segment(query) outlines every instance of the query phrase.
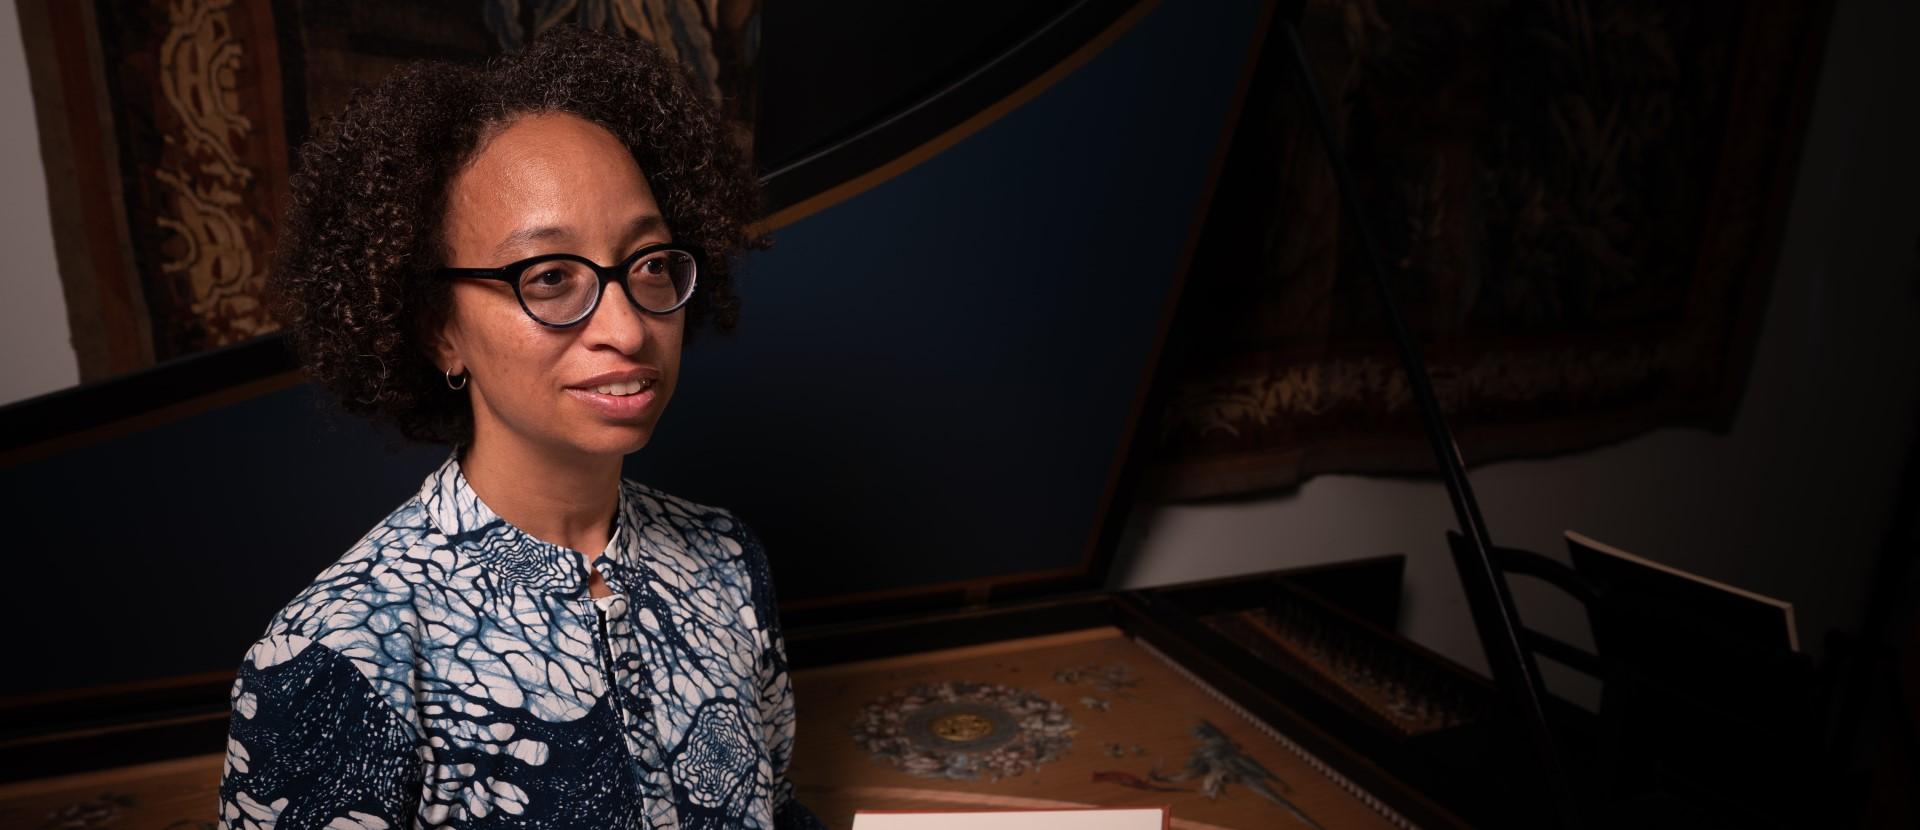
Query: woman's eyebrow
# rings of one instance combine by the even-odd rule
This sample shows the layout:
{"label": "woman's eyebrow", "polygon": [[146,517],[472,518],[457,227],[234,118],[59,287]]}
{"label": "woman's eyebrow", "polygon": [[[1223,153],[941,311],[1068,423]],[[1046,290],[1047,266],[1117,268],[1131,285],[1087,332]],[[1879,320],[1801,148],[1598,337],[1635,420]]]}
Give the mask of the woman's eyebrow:
{"label": "woman's eyebrow", "polygon": [[[573,239],[573,234],[569,228],[553,225],[548,225],[520,229],[511,233],[496,246],[493,255],[495,259],[507,257],[530,243]],[[628,223],[625,238],[630,240],[665,230],[666,224],[663,217],[657,214],[647,214],[635,218]]]}
{"label": "woman's eyebrow", "polygon": [[648,214],[637,217],[629,223],[627,231],[628,239],[637,238],[655,232],[665,232],[666,224],[663,217],[657,214]]}
{"label": "woman's eyebrow", "polygon": [[572,234],[567,228],[549,225],[516,230],[503,239],[495,248],[494,255],[496,259],[511,254],[529,243],[571,238]]}

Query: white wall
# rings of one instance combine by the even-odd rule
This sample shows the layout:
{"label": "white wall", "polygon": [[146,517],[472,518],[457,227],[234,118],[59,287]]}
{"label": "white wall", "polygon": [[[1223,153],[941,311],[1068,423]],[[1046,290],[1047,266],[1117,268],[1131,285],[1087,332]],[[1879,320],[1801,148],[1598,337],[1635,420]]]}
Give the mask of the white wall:
{"label": "white wall", "polygon": [[[1803,643],[1816,652],[1828,628],[1857,626],[1873,563],[1891,519],[1896,484],[1914,437],[1920,360],[1920,105],[1920,51],[1910,48],[1911,33],[1920,30],[1920,3],[1891,1],[1838,3],[1779,262],[1744,401],[1729,435],[1669,428],[1598,450],[1546,460],[1490,464],[1470,471],[1495,542],[1566,558],[1562,530],[1574,529],[1639,554],[1791,601],[1797,606]],[[1119,584],[1139,587],[1389,553],[1409,554],[1403,633],[1435,650],[1483,671],[1485,666],[1443,536],[1454,520],[1439,482],[1328,475],[1309,480],[1294,493],[1226,504],[1148,508],[1131,517],[1131,550],[1122,549]],[[1581,642],[1591,642],[1569,603],[1525,585],[1516,589],[1523,617]],[[1559,677],[1555,688],[1582,698]]]}
{"label": "white wall", "polygon": [[54,251],[45,180],[27,68],[15,0],[0,0],[0,111],[15,115],[0,121],[0,182],[6,182],[0,193],[0,263],[0,366],[0,405],[74,385],[79,379],[77,358],[71,342],[67,313]]}

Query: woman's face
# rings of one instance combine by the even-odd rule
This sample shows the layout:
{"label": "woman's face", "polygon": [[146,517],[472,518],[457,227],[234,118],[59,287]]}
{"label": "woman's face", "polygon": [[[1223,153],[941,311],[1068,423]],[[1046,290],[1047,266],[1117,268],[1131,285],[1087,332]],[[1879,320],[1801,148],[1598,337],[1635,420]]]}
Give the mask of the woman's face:
{"label": "woman's face", "polygon": [[[592,456],[620,456],[644,447],[674,390],[686,314],[653,315],[632,305],[618,282],[605,285],[598,306],[586,321],[568,329],[550,329],[526,316],[508,282],[458,278],[452,287],[452,309],[437,346],[440,368],[469,373],[476,441],[514,440],[537,452]],[[605,129],[570,114],[540,114],[523,117],[498,132],[452,180],[444,229],[450,267],[493,268],[545,253],[575,253],[607,266],[648,245],[672,240],[645,177],[623,145]]]}

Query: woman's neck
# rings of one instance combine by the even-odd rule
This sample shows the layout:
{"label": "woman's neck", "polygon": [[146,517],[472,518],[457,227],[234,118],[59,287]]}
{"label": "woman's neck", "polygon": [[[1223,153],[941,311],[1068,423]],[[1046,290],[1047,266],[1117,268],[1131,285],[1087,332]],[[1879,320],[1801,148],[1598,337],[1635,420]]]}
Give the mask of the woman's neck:
{"label": "woman's neck", "polygon": [[607,546],[619,491],[622,459],[557,455],[506,436],[489,436],[477,430],[474,442],[462,450],[460,462],[462,472],[480,500],[503,519],[538,539],[585,553],[591,559]]}

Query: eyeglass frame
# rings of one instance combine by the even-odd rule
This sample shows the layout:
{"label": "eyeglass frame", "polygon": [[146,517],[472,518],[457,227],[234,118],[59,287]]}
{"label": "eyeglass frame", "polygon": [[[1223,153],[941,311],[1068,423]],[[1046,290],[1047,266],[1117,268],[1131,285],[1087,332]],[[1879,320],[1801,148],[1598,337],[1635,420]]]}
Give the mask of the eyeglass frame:
{"label": "eyeglass frame", "polygon": [[[536,255],[494,268],[470,268],[442,267],[435,273],[445,279],[464,278],[483,279],[505,282],[510,285],[523,312],[536,323],[551,329],[568,329],[585,323],[597,310],[608,284],[618,282],[629,301],[634,307],[651,314],[663,316],[679,312],[693,297],[705,262],[697,250],[679,243],[657,243],[643,247],[613,266],[603,266],[582,255],[561,252]],[[562,260],[577,262],[588,267],[597,275],[599,282],[590,305],[577,319],[566,323],[554,323],[546,321],[533,312],[527,304],[520,283],[525,271],[537,264]],[[683,298],[671,307],[660,311],[639,304],[627,282],[633,266],[647,256],[662,251],[671,251],[687,255],[694,263],[694,274]]]}

